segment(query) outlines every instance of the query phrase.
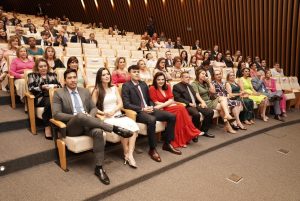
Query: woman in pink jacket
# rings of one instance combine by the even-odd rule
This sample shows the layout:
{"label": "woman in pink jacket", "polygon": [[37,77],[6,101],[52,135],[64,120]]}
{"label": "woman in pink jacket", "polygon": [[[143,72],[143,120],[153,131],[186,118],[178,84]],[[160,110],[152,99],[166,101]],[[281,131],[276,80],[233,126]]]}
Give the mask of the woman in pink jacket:
{"label": "woman in pink jacket", "polygon": [[11,76],[14,76],[15,80],[14,83],[16,88],[16,92],[18,96],[20,96],[21,101],[23,102],[23,99],[25,95],[25,88],[24,71],[28,69],[29,70],[33,69],[34,63],[33,59],[28,57],[28,54],[26,48],[23,46],[22,46],[18,48],[16,52],[17,58],[13,59],[9,70]]}
{"label": "woman in pink jacket", "polygon": [[[271,70],[266,70],[265,75],[265,81],[264,79],[265,85],[269,90],[273,92],[277,91],[276,86],[276,80],[272,78]],[[286,97],[284,93],[282,93],[281,97],[282,99],[280,101],[280,108],[282,113],[281,115],[285,117],[287,116],[286,113]]]}

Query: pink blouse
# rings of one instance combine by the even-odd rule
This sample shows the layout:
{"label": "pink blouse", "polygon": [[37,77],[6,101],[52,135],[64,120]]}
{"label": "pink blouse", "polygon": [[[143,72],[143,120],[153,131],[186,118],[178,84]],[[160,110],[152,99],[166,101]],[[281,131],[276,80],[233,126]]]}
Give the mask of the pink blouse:
{"label": "pink blouse", "polygon": [[33,69],[34,65],[34,61],[30,59],[29,58],[26,62],[21,60],[20,58],[15,58],[12,62],[10,68],[10,75],[11,75],[18,79],[22,78],[23,74],[24,74],[24,70],[31,69]]}
{"label": "pink blouse", "polygon": [[117,71],[113,71],[112,76],[112,80],[113,84],[125,83],[125,82],[130,80],[130,76],[128,74],[124,73],[120,73]]}

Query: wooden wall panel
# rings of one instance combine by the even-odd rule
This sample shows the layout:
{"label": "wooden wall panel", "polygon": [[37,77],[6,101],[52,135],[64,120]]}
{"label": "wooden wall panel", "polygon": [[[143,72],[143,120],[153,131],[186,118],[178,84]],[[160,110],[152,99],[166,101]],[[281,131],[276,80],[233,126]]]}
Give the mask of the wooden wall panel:
{"label": "wooden wall panel", "polygon": [[[118,25],[119,29],[124,29],[138,33],[145,32],[148,15],[154,17],[157,32],[164,31],[167,36],[175,40],[176,36],[181,36],[185,45],[193,45],[195,40],[198,38],[203,49],[211,48],[217,43],[223,53],[227,49],[234,53],[237,49],[241,50],[245,57],[249,55],[253,57],[258,55],[263,59],[267,59],[269,67],[277,60],[284,68],[287,74],[300,76],[300,9],[299,0],[182,0],[166,0],[164,5],[161,0],[148,0],[148,5],[146,6],[144,0],[131,0],[130,8],[126,0],[114,0],[115,8],[112,7],[110,0],[97,0],[99,8],[97,9],[93,0],[84,0],[86,7],[85,11],[81,4],[81,0],[63,1],[57,0],[47,1],[50,3],[40,0],[3,0],[1,2],[5,9],[9,11],[14,9],[19,12],[31,14],[35,12],[35,7],[39,2],[44,6],[51,17],[58,16],[65,14],[72,20],[85,23],[92,22],[103,22],[104,26],[109,26]],[[189,26],[192,31],[187,31]]]}

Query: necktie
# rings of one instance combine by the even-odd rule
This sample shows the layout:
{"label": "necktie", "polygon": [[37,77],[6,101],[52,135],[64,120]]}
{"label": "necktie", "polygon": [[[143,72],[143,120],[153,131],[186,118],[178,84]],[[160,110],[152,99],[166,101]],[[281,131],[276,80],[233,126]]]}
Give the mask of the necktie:
{"label": "necktie", "polygon": [[75,95],[78,94],[74,91],[71,92],[71,93],[74,99],[74,102],[75,106],[74,107],[76,108],[74,108],[77,113],[81,113],[82,112],[80,104],[77,96]]}
{"label": "necktie", "polygon": [[143,97],[140,90],[139,89],[139,85],[136,85],[136,89],[141,100],[141,107],[144,108],[145,108],[145,106],[144,102]]}
{"label": "necktie", "polygon": [[188,91],[192,100],[192,104],[196,105],[196,102],[194,97],[188,85],[187,87]]}

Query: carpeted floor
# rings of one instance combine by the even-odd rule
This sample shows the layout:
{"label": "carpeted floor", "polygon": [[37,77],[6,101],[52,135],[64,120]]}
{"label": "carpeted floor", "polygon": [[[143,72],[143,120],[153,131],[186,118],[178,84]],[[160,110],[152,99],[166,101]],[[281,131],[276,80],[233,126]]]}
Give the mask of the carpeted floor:
{"label": "carpeted floor", "polygon": [[[71,200],[127,200],[188,200],[215,201],[222,200],[281,201],[300,201],[300,195],[300,154],[300,137],[298,130],[300,126],[300,112],[289,113],[288,122],[283,124],[271,119],[267,124],[259,120],[254,126],[249,127],[247,131],[242,131],[236,135],[225,134],[219,126],[216,126],[210,131],[217,135],[215,139],[201,137],[198,143],[192,143],[186,149],[182,149],[183,155],[177,156],[161,150],[161,144],[159,144],[158,150],[162,157],[162,163],[157,163],[148,158],[146,140],[140,139],[137,144],[137,149],[143,152],[139,154],[135,153],[135,158],[139,166],[137,170],[132,169],[122,164],[122,151],[118,145],[106,151],[105,167],[112,183],[108,186],[102,185],[93,174],[93,154],[88,152],[69,161],[69,172],[64,172],[53,162],[47,163],[0,177],[0,200],[8,201],[13,200]],[[244,178],[237,184],[225,179],[233,173]],[[286,155],[278,152],[279,149],[285,149],[290,152]]]}

